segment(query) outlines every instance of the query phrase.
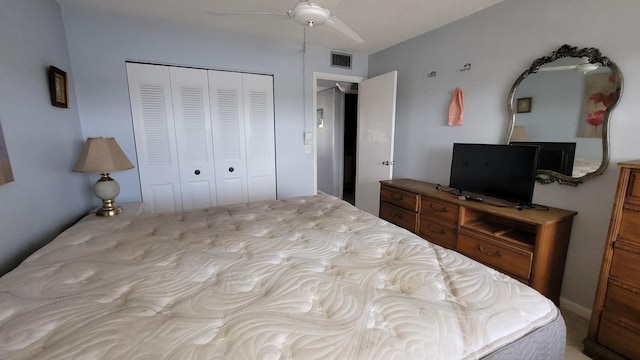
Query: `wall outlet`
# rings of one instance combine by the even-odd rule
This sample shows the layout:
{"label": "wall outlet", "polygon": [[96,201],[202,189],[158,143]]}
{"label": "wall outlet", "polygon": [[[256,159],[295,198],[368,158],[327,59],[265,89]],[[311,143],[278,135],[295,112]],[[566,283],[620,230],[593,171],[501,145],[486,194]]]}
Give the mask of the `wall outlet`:
{"label": "wall outlet", "polygon": [[307,145],[311,145],[312,141],[312,133],[310,132],[305,132],[304,135],[304,144]]}

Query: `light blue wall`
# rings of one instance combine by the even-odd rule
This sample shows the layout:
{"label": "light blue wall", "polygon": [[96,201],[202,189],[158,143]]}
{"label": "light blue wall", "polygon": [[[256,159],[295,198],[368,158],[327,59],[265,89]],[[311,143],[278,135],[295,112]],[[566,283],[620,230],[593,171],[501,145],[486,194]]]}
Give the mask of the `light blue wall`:
{"label": "light blue wall", "polygon": [[[213,69],[273,74],[274,78],[277,185],[278,198],[311,194],[315,191],[313,177],[313,154],[304,154],[303,132],[312,130],[313,114],[311,92],[313,71],[346,75],[363,76],[367,74],[368,56],[355,54],[352,72],[329,67],[330,50],[308,47],[306,72],[307,104],[303,111],[302,43],[282,43],[217,31],[212,28],[189,26],[137,17],[98,12],[63,4],[62,8],[77,92],[81,122],[84,136],[114,136],[132,162],[136,162],[135,148],[124,61],[130,60],[198,67]],[[141,199],[138,171],[130,170],[113,174],[121,186],[120,201],[135,201]]]}
{"label": "light blue wall", "polygon": [[[618,174],[617,161],[640,158],[640,146],[638,141],[640,105],[640,47],[635,46],[640,29],[637,17],[640,7],[636,0],[617,0],[614,5],[600,0],[506,0],[499,4],[439,29],[373,55],[369,60],[370,76],[398,69],[398,100],[397,104],[394,176],[414,178],[448,184],[452,142],[500,143],[504,140],[507,124],[507,96],[513,82],[536,58],[547,55],[565,43],[580,47],[597,47],[619,65],[625,77],[625,90],[618,108],[614,111],[610,128],[612,164],[605,174],[575,188],[561,185],[535,185],[534,202],[578,211],[573,228],[562,290],[562,300],[590,309],[593,302]],[[465,125],[451,128],[446,125],[450,93],[457,86],[465,91]],[[467,63],[471,63],[471,71],[458,71]],[[436,71],[437,77],[426,77],[432,71]]]}
{"label": "light blue wall", "polygon": [[87,177],[70,171],[83,144],[73,83],[70,87],[70,109],[55,108],[50,104],[47,76],[47,67],[52,65],[67,71],[72,79],[61,13],[56,3],[50,0],[3,0],[0,5],[0,118],[15,181],[0,186],[0,275],[12,268],[27,255],[53,238],[59,232],[90,208],[92,195]]}

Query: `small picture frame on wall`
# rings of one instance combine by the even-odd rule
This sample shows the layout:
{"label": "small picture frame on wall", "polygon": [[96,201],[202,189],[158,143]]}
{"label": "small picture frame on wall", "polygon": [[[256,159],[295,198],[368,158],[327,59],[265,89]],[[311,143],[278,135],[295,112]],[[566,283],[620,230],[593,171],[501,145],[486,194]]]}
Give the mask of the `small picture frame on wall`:
{"label": "small picture frame on wall", "polygon": [[54,66],[50,66],[48,71],[49,79],[49,83],[51,102],[53,106],[63,108],[68,108],[68,80],[66,72]]}
{"label": "small picture frame on wall", "polygon": [[516,112],[519,113],[527,113],[531,112],[531,104],[532,100],[531,96],[526,98],[521,98],[517,99],[517,105]]}

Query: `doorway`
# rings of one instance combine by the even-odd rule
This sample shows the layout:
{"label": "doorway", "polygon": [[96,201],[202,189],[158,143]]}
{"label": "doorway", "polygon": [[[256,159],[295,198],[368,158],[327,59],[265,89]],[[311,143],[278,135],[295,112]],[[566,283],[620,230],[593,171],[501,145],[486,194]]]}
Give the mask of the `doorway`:
{"label": "doorway", "polygon": [[356,149],[358,97],[357,92],[359,79],[341,79],[334,75],[330,78],[318,76],[314,82],[314,100],[315,116],[314,127],[316,150],[316,174],[315,178],[317,191],[323,192],[340,198],[355,205],[356,165]]}
{"label": "doorway", "polygon": [[[313,108],[318,110],[317,88],[319,79],[339,82],[350,82],[358,85],[357,109],[357,126],[355,180],[355,206],[374,215],[378,216],[379,206],[379,194],[380,180],[387,180],[392,178],[393,170],[393,150],[397,85],[397,71],[392,71],[387,73],[367,79],[353,77],[314,73],[313,90]],[[314,159],[314,188],[318,191],[318,140],[318,111],[313,111],[313,138],[316,148]],[[329,147],[335,151],[344,151],[341,146],[336,146],[335,142]],[[340,171],[344,171],[344,166],[339,166]],[[343,139],[340,135],[333,139]],[[338,195],[343,195],[343,191],[339,191]],[[344,187],[339,180],[338,185]]]}

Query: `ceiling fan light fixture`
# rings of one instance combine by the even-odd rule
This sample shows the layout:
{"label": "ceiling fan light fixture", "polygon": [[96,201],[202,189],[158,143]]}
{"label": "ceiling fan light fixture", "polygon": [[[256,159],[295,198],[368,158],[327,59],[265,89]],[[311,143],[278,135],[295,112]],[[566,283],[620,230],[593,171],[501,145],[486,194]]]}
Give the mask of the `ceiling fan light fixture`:
{"label": "ceiling fan light fixture", "polygon": [[360,44],[364,43],[364,39],[350,27],[337,17],[331,15],[330,10],[322,6],[309,1],[300,1],[290,10],[284,13],[276,12],[207,12],[212,15],[272,15],[285,16],[306,27],[315,27],[323,25],[340,33],[355,43]]}
{"label": "ceiling fan light fixture", "polygon": [[299,23],[310,27],[322,24],[326,22],[330,15],[330,11],[316,4],[306,1],[304,1],[299,3],[291,10],[290,15],[295,21]]}

